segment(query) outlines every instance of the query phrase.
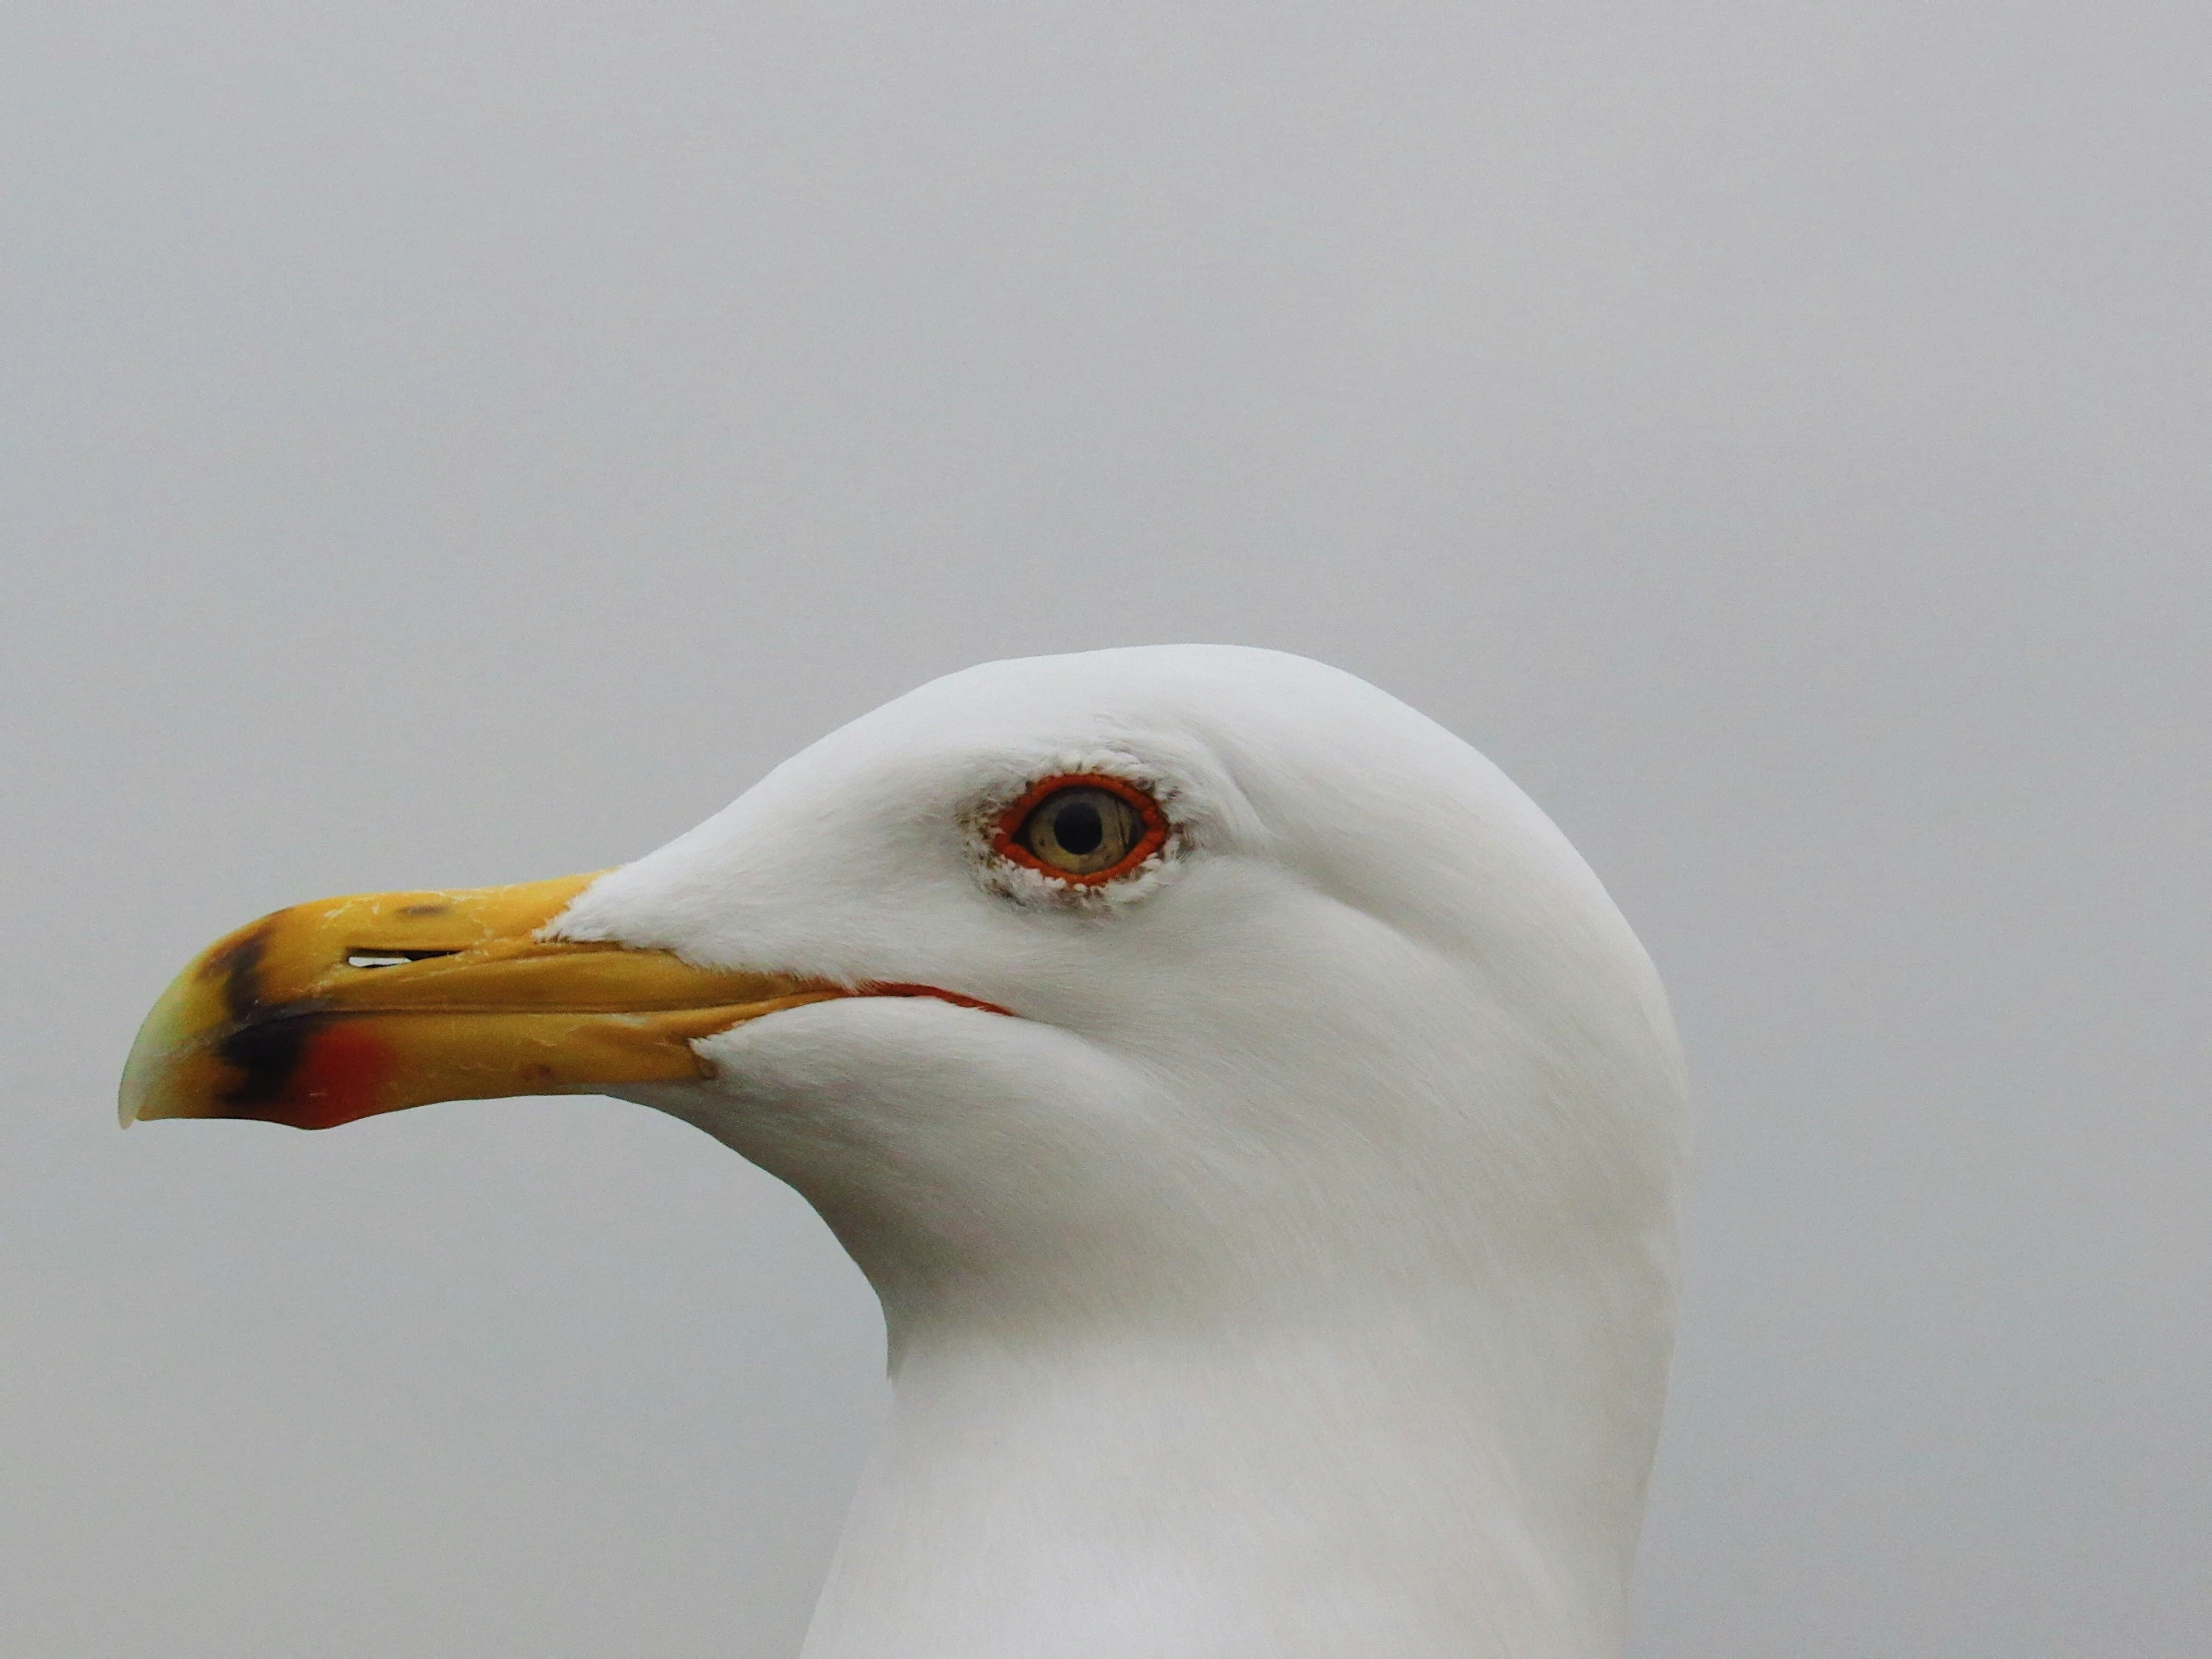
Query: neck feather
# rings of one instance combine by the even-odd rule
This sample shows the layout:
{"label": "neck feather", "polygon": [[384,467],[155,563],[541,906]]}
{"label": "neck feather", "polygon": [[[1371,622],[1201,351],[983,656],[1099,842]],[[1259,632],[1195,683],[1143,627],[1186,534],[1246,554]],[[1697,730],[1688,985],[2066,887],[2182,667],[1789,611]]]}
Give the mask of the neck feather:
{"label": "neck feather", "polygon": [[1670,1296],[1661,1267],[1605,1285],[1518,1286],[1511,1302],[1467,1292],[1401,1306],[1319,1309],[1254,1325],[1095,1337],[943,1329],[900,1333],[890,1429],[863,1483],[804,1653],[807,1659],[1333,1659],[1348,1653],[1388,1653],[1401,1659],[1600,1659],[1621,1650],[1628,1574],[1663,1388]]}

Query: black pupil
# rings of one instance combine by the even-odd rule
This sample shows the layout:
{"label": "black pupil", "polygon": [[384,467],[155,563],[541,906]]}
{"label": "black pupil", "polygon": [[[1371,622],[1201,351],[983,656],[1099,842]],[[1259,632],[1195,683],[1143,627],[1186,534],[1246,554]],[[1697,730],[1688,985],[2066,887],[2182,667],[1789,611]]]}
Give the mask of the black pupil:
{"label": "black pupil", "polygon": [[1059,809],[1053,820],[1055,839],[1066,852],[1079,856],[1086,855],[1097,849],[1104,839],[1105,828],[1101,814],[1096,806],[1089,802],[1077,801],[1065,805]]}

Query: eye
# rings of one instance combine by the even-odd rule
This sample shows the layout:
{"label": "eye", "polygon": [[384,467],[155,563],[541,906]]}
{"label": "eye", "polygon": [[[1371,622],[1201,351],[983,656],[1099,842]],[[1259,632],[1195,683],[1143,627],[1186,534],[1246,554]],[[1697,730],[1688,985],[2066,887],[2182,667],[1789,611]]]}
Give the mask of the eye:
{"label": "eye", "polygon": [[1042,862],[1070,874],[1092,874],[1118,864],[1143,836],[1145,826],[1136,811],[1116,794],[1094,787],[1079,786],[1060,790],[1033,809],[1017,832],[1017,840]]}
{"label": "eye", "polygon": [[1141,790],[1123,780],[1101,776],[1051,778],[1033,787],[1006,812],[996,842],[997,850],[1007,857],[1058,878],[1086,885],[1106,881],[1140,864],[1165,842],[1167,826],[1156,804]]}

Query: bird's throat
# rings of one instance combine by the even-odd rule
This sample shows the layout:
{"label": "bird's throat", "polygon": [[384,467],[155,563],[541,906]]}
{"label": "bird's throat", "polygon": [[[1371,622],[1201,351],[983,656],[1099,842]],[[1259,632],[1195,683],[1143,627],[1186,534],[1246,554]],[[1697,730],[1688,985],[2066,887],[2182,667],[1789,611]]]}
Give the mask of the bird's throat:
{"label": "bird's throat", "polygon": [[1512,1398],[1519,1360],[1502,1365],[1481,1330],[1383,1318],[1366,1326],[1075,1347],[966,1342],[910,1346],[895,1379],[891,1428],[858,1494],[804,1659],[1307,1659],[1382,1652],[1403,1659],[1618,1653],[1629,1563],[1657,1415],[1658,1372],[1631,1379],[1650,1406],[1625,1409],[1617,1385]]}

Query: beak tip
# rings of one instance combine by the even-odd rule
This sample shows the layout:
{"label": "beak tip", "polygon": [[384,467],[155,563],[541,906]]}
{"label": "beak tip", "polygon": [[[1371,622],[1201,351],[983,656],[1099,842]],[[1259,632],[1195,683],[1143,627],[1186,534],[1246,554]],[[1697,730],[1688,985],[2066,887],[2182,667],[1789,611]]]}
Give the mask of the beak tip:
{"label": "beak tip", "polygon": [[162,1115],[159,1102],[158,1075],[162,1069],[160,1052],[142,1034],[127,1063],[118,1091],[118,1117],[120,1125],[127,1129],[137,1122],[147,1118]]}
{"label": "beak tip", "polygon": [[127,1069],[118,1092],[118,1119],[120,1127],[128,1129],[141,1118],[145,1091],[135,1066]]}

